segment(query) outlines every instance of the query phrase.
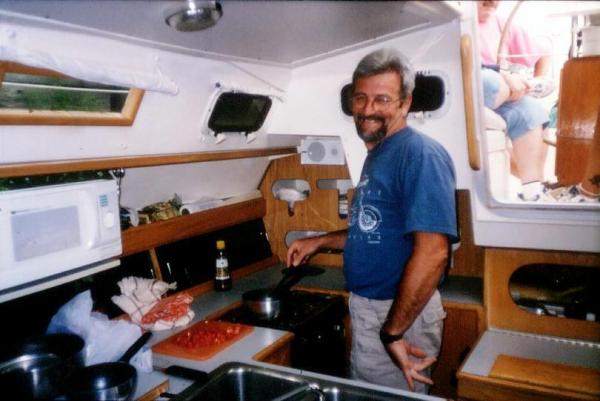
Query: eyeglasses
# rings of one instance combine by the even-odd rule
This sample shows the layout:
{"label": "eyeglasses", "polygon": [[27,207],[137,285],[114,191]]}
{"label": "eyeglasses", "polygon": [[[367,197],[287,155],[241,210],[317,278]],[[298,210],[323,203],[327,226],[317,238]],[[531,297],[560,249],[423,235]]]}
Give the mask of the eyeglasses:
{"label": "eyeglasses", "polygon": [[[402,100],[402,98],[394,99],[386,95],[376,95],[372,100],[372,105],[373,109],[380,111],[386,110],[391,104]],[[353,108],[363,108],[367,105],[369,101],[369,97],[364,94],[356,94],[351,97],[351,103]]]}

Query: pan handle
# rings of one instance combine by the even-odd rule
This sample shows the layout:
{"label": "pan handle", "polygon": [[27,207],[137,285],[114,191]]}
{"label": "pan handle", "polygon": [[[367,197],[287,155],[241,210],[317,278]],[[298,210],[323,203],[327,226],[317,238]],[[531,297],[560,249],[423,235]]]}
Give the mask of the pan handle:
{"label": "pan handle", "polygon": [[147,331],[134,342],[125,352],[121,357],[119,361],[128,363],[131,358],[145,345],[152,335],[152,331]]}
{"label": "pan handle", "polygon": [[313,266],[297,266],[299,267],[294,267],[283,269],[282,272],[285,275],[272,291],[278,295],[290,289],[294,285],[300,281],[303,277],[308,276],[313,276],[321,274],[324,272],[324,269]]}

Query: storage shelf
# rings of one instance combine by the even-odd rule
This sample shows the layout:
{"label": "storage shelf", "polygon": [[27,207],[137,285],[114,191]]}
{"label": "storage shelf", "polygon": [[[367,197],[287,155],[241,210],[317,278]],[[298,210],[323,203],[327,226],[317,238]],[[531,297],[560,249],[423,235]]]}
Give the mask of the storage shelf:
{"label": "storage shelf", "polygon": [[264,198],[256,198],[191,214],[149,224],[129,228],[123,231],[122,235],[123,251],[122,256],[125,256],[150,249],[158,246],[225,228],[245,222],[264,217],[266,210],[266,204]]}
{"label": "storage shelf", "polygon": [[293,147],[270,148],[226,151],[203,152],[176,154],[120,157],[85,159],[53,161],[0,164],[0,177],[13,177],[81,171],[100,170],[119,168],[131,168],[213,161],[260,157],[280,155],[297,153],[297,149]]}

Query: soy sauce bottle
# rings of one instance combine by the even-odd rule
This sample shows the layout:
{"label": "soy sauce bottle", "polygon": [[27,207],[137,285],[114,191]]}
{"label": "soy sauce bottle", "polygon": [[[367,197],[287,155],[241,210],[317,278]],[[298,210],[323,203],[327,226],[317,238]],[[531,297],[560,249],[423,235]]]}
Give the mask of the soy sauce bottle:
{"label": "soy sauce bottle", "polygon": [[228,259],[225,247],[225,241],[219,239],[216,243],[217,253],[215,261],[214,289],[217,291],[229,291],[232,287],[232,282],[230,274],[229,267]]}

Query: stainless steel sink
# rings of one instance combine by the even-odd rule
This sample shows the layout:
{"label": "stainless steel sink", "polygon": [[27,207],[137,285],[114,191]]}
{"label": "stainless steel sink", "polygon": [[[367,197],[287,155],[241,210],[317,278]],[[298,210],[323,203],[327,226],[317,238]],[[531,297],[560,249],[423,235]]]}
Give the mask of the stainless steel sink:
{"label": "stainless steel sink", "polygon": [[210,373],[208,381],[204,383],[198,382],[192,385],[175,397],[171,401],[392,401],[415,400],[419,397],[407,397],[332,380],[317,379],[312,377],[243,363],[232,362],[224,364]]}
{"label": "stainless steel sink", "polygon": [[218,368],[209,375],[208,383],[201,385],[194,384],[173,399],[179,401],[263,401],[270,400],[288,394],[293,394],[295,390],[306,388],[308,383],[301,378],[276,371],[250,365],[234,363],[228,363]]}

